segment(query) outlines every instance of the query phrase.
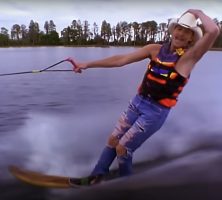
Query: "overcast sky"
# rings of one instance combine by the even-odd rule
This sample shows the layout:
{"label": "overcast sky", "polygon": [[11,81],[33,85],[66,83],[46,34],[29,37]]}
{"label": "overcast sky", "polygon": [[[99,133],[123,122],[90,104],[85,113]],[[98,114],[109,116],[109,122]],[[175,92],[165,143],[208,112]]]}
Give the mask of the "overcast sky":
{"label": "overcast sky", "polygon": [[84,20],[88,20],[91,28],[95,21],[100,27],[102,21],[105,20],[113,26],[121,21],[134,22],[134,21],[141,22],[152,20],[154,20],[158,23],[165,22],[167,23],[167,19],[174,17],[177,17],[188,9],[193,8],[201,9],[212,18],[216,18],[220,21],[222,21],[222,0],[151,0],[79,0],[6,0],[0,0],[0,27],[5,27],[10,31],[13,24],[24,24],[28,27],[31,19],[39,23],[40,29],[44,31],[44,25],[45,21],[53,20],[56,26],[57,33],[71,24],[72,20],[76,20],[80,19],[83,23]]}

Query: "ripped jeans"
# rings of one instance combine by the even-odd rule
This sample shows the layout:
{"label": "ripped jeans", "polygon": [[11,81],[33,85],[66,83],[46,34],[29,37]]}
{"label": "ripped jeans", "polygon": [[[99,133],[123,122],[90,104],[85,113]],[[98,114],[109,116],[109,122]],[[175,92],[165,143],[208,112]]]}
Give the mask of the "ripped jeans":
{"label": "ripped jeans", "polygon": [[[144,97],[140,95],[136,95],[130,102],[127,109],[122,114],[116,125],[112,135],[119,140],[119,144],[123,146],[127,151],[126,155],[117,156],[119,166],[119,170],[120,176],[130,175],[132,172],[132,164],[133,152],[139,147],[153,134],[161,128],[167,117],[169,113],[170,109],[163,106],[157,103],[149,97]],[[103,151],[99,160],[92,173],[92,175],[100,174],[104,174],[109,172],[109,168],[112,162],[116,156],[116,149],[106,146]]]}

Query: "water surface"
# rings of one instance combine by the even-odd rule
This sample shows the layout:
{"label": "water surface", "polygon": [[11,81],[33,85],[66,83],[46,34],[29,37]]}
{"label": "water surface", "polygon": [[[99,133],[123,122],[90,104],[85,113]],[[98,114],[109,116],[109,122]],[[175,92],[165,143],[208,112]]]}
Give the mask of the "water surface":
{"label": "water surface", "polygon": [[[69,72],[50,72],[10,76],[0,76],[0,86],[1,94],[0,103],[1,107],[0,112],[0,182],[3,189],[7,185],[13,185],[15,181],[8,172],[7,165],[16,164],[27,168],[58,175],[79,176],[89,174],[101,151],[121,112],[125,109],[130,98],[134,96],[141,81],[149,59],[120,68],[104,69],[100,68],[87,70],[80,74]],[[175,161],[170,168],[178,166],[182,163],[191,166],[203,163],[212,167],[210,163],[219,168],[222,164],[214,161],[221,155],[222,135],[221,121],[222,117],[222,93],[220,88],[222,84],[222,69],[220,65],[221,52],[210,51],[203,57],[194,70],[189,83],[185,88],[179,99],[178,105],[173,109],[162,129],[148,140],[135,154],[134,162],[143,162],[155,160],[164,157],[170,158],[183,156],[187,153],[194,152],[205,149],[204,156],[197,154]],[[83,47],[78,48],[66,47],[28,47],[26,48],[0,48],[1,62],[0,73],[7,73],[40,69],[47,67],[65,58],[72,57],[78,60],[85,60],[98,59],[115,54],[135,51],[134,47],[87,48]],[[55,67],[55,69],[71,69],[71,65],[66,62]],[[14,198],[11,193],[2,193],[4,198]],[[188,180],[195,180],[195,176],[187,175]],[[123,182],[122,186],[127,190],[127,186]],[[214,172],[206,170],[209,175]],[[217,177],[212,175],[211,180]],[[164,170],[169,169],[164,166]],[[50,195],[46,195],[50,200]],[[10,186],[6,187],[10,190]]]}

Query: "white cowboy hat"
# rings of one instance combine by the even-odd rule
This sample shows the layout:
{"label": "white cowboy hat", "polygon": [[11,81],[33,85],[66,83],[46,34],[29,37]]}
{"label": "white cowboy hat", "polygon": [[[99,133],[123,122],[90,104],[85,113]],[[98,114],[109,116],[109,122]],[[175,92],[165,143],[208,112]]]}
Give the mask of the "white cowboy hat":
{"label": "white cowboy hat", "polygon": [[194,33],[194,42],[195,42],[200,39],[203,35],[203,33],[200,27],[198,26],[196,17],[192,14],[188,12],[184,14],[178,19],[171,19],[168,26],[168,30],[171,35],[173,31],[177,24],[178,25],[179,25],[192,30]]}

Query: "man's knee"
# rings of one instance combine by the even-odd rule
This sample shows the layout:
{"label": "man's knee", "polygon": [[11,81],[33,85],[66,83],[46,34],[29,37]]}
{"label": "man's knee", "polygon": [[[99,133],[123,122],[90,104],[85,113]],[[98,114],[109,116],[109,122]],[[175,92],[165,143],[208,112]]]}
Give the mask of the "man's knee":
{"label": "man's knee", "polygon": [[117,156],[123,156],[127,154],[127,150],[123,145],[119,144],[116,146],[116,150]]}
{"label": "man's knee", "polygon": [[108,140],[108,145],[114,148],[118,145],[119,139],[116,137],[112,135],[111,135]]}

